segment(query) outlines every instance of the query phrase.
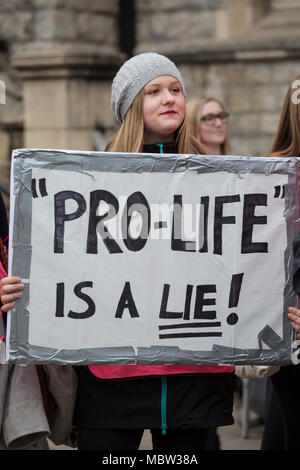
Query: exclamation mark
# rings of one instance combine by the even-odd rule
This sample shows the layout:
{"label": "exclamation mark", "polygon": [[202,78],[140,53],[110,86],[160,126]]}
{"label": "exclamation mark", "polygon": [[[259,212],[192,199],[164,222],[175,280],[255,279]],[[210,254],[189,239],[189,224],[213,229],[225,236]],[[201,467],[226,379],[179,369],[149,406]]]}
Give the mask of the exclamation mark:
{"label": "exclamation mark", "polygon": [[[237,307],[239,300],[240,293],[242,281],[243,279],[244,273],[239,273],[241,274],[234,274],[232,277],[230,293],[229,298],[228,308],[233,308]],[[238,315],[234,312],[232,312],[227,318],[227,323],[230,325],[235,325],[238,321],[239,319]]]}

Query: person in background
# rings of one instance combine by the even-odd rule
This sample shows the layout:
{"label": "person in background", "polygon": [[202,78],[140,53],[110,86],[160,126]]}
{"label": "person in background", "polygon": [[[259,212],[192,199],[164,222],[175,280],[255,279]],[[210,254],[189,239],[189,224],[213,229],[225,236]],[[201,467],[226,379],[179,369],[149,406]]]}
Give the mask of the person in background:
{"label": "person in background", "polygon": [[192,136],[200,141],[204,146],[208,155],[231,155],[231,149],[228,134],[228,124],[229,114],[225,109],[222,103],[217,99],[213,97],[197,97],[187,102],[187,114],[191,129]]}
{"label": "person in background", "polygon": [[[281,448],[285,450],[295,450],[300,448],[300,435],[299,424],[300,414],[298,404],[298,399],[300,383],[300,365],[290,365],[286,366],[282,366],[279,371],[270,378],[272,387],[275,394],[268,397],[271,404],[267,411],[262,450],[277,449]],[[300,79],[300,75],[289,85],[283,104],[278,127],[270,154],[271,157],[300,157],[300,107],[297,100],[293,99],[296,91],[293,85],[294,81]],[[298,235],[293,244],[294,255],[293,278],[293,286],[296,293],[300,296],[300,239]],[[300,331],[300,310],[290,307],[288,316],[294,329],[299,333]],[[278,406],[281,411],[281,422],[279,421],[277,412]],[[284,442],[280,443],[281,436],[284,436]]]}
{"label": "person in background", "polygon": [[[78,450],[139,449],[144,429],[151,429],[154,450],[204,450],[210,428],[232,424],[233,380],[234,367],[210,366],[162,365],[152,364],[150,365],[117,365],[76,367],[78,379],[78,392],[74,421],[78,428]],[[108,150],[112,152],[122,152],[204,154],[206,149],[191,135],[186,118],[186,94],[181,74],[173,62],[163,55],[149,52],[135,56],[124,63],[114,79],[112,86],[112,109],[116,119],[120,124],[120,129],[110,143]],[[8,278],[0,282],[0,293],[5,310],[15,301],[20,280]],[[150,281],[153,273],[148,273]]]}

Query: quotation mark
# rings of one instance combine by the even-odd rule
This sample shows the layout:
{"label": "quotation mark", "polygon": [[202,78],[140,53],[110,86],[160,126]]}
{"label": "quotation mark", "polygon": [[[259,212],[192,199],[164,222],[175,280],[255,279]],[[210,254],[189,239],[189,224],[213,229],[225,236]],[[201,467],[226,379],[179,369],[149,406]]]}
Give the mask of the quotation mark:
{"label": "quotation mark", "polygon": [[285,196],[285,185],[281,186],[275,186],[274,189],[274,198],[279,198],[281,194],[281,198],[284,198]]}
{"label": "quotation mark", "polygon": [[40,195],[38,194],[37,187],[37,180],[34,178],[31,183],[31,187],[33,198],[42,197],[44,197],[48,195],[46,188],[46,179],[44,178],[39,179],[38,182],[39,191]]}

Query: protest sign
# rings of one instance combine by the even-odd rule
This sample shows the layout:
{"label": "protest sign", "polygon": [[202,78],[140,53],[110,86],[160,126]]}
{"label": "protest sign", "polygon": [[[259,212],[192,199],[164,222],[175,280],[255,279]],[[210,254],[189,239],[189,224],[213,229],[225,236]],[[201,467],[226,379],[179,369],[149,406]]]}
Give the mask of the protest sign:
{"label": "protest sign", "polygon": [[297,306],[297,298],[292,288],[292,241],[299,230],[299,192],[297,184],[298,159],[219,156],[133,154],[21,149],[14,151],[12,164],[10,274],[20,276],[25,284],[24,294],[11,311],[7,354],[9,361],[18,363],[131,364],[286,364],[291,362],[293,334],[287,315],[288,306]]}

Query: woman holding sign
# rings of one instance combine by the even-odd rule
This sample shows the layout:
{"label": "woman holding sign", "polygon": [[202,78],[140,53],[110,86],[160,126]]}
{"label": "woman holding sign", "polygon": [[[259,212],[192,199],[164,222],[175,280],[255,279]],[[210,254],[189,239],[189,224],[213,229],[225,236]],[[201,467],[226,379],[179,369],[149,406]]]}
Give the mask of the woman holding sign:
{"label": "woman holding sign", "polygon": [[[79,450],[138,449],[145,428],[151,430],[154,450],[199,450],[205,447],[210,428],[233,424],[232,411],[233,389],[233,367],[171,365],[158,365],[154,363],[150,365],[98,366],[76,367],[78,378],[78,393],[74,421],[79,430],[78,445]],[[114,115],[121,127],[109,146],[109,152],[129,152],[199,154],[206,153],[201,144],[191,136],[186,119],[186,102],[184,84],[180,73],[174,63],[164,56],[154,53],[144,53],[131,58],[123,64],[113,81],[111,102]],[[21,280],[8,278],[1,281],[0,292],[6,310],[17,297],[16,286]]]}
{"label": "woman holding sign", "polygon": [[231,153],[230,145],[228,137],[228,125],[227,125],[229,114],[225,109],[222,103],[218,99],[211,97],[198,97],[191,100],[187,103],[187,115],[189,122],[192,136],[200,141],[205,147],[207,155],[230,155]]}

